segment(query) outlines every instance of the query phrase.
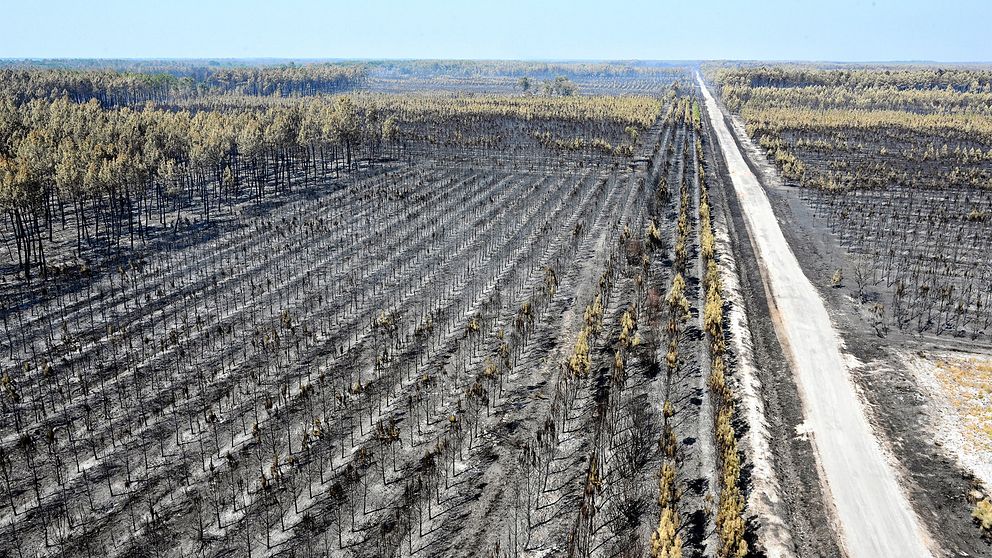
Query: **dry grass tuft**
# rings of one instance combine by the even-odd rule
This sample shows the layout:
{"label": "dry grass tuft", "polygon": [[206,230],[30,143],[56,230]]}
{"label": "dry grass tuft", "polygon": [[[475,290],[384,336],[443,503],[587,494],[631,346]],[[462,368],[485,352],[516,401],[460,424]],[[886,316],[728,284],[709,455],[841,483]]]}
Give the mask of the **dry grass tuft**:
{"label": "dry grass tuft", "polygon": [[945,357],[936,361],[935,374],[948,400],[955,409],[961,420],[965,436],[980,451],[992,451],[992,358],[984,357],[969,357],[965,358]]}

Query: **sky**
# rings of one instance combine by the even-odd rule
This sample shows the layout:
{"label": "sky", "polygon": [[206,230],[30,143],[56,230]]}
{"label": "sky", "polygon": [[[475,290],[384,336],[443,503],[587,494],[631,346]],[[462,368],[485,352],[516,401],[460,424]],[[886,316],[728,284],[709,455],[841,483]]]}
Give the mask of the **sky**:
{"label": "sky", "polygon": [[529,0],[428,0],[272,1],[250,0],[112,0],[3,0],[4,33],[0,34],[0,58],[328,58],[389,59],[426,58],[552,60],[755,60],[992,62],[992,0],[763,0],[651,0],[645,1]]}

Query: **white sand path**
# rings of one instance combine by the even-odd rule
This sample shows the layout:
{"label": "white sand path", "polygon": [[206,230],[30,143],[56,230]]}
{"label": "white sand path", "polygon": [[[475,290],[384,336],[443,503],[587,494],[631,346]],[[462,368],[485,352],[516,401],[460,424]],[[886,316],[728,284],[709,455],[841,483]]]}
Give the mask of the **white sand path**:
{"label": "white sand path", "polygon": [[794,372],[802,402],[806,426],[812,438],[822,482],[830,498],[844,548],[851,558],[920,558],[933,556],[929,548],[929,538],[900,487],[898,479],[868,421],[848,369],[848,361],[842,353],[840,338],[833,326],[819,293],[804,274],[781,229],[767,197],[758,180],[747,165],[725,122],[723,113],[697,73],[711,122],[725,159],[761,269],[778,335]]}

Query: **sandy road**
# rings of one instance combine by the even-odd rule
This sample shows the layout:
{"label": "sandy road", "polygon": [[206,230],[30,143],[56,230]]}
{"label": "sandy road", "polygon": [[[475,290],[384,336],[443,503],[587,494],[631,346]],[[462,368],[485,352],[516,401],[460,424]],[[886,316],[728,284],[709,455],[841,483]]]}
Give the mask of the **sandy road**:
{"label": "sandy road", "polygon": [[851,558],[912,558],[933,556],[928,547],[929,539],[912,509],[867,420],[841,351],[840,339],[831,322],[822,299],[804,273],[784,236],[762,187],[747,165],[723,119],[723,114],[697,73],[711,122],[727,165],[761,269],[779,336],[790,359],[801,395],[806,425],[812,435],[822,479],[832,498],[843,546]]}

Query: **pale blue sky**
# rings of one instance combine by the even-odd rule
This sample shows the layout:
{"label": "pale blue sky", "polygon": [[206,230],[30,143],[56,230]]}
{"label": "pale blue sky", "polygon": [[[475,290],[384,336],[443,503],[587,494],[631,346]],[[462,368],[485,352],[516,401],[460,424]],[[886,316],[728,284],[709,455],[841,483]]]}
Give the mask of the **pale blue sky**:
{"label": "pale blue sky", "polygon": [[725,59],[875,61],[895,60],[992,61],[992,0],[826,0],[812,1],[678,0],[617,1],[555,0],[548,1],[498,0],[479,2],[451,0],[415,1],[360,0],[342,1],[293,0],[277,1],[165,0],[159,1],[3,0],[4,31],[0,36],[0,57],[205,58],[260,57],[311,58],[657,59]]}

